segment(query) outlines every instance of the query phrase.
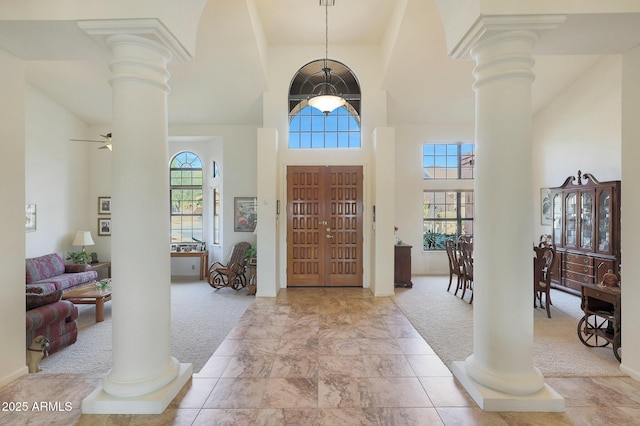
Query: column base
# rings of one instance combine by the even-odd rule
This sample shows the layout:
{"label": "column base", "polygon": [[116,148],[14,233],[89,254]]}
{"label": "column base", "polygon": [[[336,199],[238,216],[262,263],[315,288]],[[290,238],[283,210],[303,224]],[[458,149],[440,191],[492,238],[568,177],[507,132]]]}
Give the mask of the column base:
{"label": "column base", "polygon": [[452,366],[452,372],[456,378],[483,411],[543,412],[565,412],[565,401],[563,397],[546,384],[539,391],[529,395],[514,395],[508,394],[488,388],[475,381],[466,373],[465,364],[463,361],[455,361]]}
{"label": "column base", "polygon": [[82,402],[81,410],[83,414],[161,414],[177,395],[191,377],[193,372],[192,364],[181,363],[177,377],[163,388],[149,394],[133,397],[124,398],[111,395],[104,391],[101,385],[97,388],[89,395]]}

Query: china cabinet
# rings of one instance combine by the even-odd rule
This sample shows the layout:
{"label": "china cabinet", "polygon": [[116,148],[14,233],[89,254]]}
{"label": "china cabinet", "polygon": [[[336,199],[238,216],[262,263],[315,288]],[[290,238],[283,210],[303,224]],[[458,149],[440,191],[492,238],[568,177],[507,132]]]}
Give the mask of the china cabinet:
{"label": "china cabinet", "polygon": [[592,174],[578,172],[577,177],[569,176],[561,187],[551,188],[553,228],[553,241],[556,246],[559,260],[555,264],[552,284],[558,288],[580,295],[582,284],[596,284],[602,282],[603,277],[609,270],[618,271],[620,263],[620,181],[599,182]]}

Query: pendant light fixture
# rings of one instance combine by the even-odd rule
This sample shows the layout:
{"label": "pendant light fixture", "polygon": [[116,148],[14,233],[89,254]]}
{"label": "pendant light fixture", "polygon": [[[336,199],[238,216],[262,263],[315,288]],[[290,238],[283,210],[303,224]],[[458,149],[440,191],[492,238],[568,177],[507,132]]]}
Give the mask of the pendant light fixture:
{"label": "pendant light fixture", "polygon": [[322,75],[323,80],[316,88],[308,100],[308,104],[321,111],[326,115],[328,114],[337,108],[345,105],[346,101],[343,97],[338,94],[336,88],[331,82],[332,71],[328,66],[328,8],[329,4],[333,5],[336,0],[320,0],[320,5],[325,5],[325,54],[324,65],[322,70],[323,76]]}

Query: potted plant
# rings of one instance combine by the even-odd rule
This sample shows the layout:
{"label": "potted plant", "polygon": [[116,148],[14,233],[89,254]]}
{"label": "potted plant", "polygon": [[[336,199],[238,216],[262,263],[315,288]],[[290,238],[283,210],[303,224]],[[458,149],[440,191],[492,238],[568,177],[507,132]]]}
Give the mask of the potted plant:
{"label": "potted plant", "polygon": [[246,252],[244,257],[245,261],[249,264],[255,264],[256,262],[255,260],[257,256],[257,247],[256,245],[252,245]]}
{"label": "potted plant", "polygon": [[77,264],[86,264],[90,263],[91,259],[91,255],[90,254],[83,251],[84,252],[69,252],[66,259],[72,261],[72,263]]}

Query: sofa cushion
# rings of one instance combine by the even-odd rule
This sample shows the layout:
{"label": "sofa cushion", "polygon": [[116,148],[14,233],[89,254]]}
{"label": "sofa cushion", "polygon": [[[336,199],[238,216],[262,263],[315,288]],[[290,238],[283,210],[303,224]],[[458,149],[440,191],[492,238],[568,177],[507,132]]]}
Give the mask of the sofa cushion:
{"label": "sofa cushion", "polygon": [[57,289],[54,283],[46,282],[41,283],[26,284],[26,293],[31,293],[44,294],[53,292]]}
{"label": "sofa cushion", "polygon": [[92,270],[92,269],[91,265],[87,264],[69,264],[65,265],[65,272],[68,273],[75,273],[84,272]]}
{"label": "sofa cushion", "polygon": [[54,253],[34,258],[26,258],[26,283],[29,284],[58,275],[65,273],[65,266],[61,257],[55,253]]}
{"label": "sofa cushion", "polygon": [[96,271],[92,270],[91,271],[75,273],[67,273],[48,278],[45,280],[46,282],[54,285],[56,290],[62,290],[66,291],[72,288],[87,284],[97,279],[98,275]]}
{"label": "sofa cushion", "polygon": [[29,293],[26,294],[26,310],[30,310],[46,305],[54,303],[60,300],[62,296],[63,292],[62,290],[57,290],[50,293],[45,294]]}

